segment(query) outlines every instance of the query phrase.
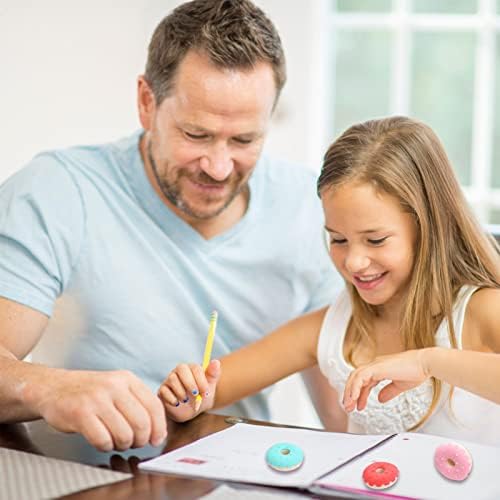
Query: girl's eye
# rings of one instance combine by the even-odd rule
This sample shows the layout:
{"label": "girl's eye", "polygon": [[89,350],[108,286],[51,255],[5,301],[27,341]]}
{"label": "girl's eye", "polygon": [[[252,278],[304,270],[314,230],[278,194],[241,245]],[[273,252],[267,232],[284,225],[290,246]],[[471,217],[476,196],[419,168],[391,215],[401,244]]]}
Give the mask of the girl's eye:
{"label": "girl's eye", "polygon": [[330,244],[334,245],[335,244],[341,244],[346,243],[347,240],[345,239],[341,239],[331,238],[330,240]]}
{"label": "girl's eye", "polygon": [[373,245],[379,245],[383,243],[387,238],[388,237],[382,237],[384,238],[376,239],[369,239],[368,242]]}

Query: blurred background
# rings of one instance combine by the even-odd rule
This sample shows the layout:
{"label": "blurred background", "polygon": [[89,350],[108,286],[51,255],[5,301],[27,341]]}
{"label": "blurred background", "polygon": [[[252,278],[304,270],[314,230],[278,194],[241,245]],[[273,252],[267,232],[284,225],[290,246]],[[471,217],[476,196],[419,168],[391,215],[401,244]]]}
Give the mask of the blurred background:
{"label": "blurred background", "polygon": [[[319,171],[322,155],[329,143],[345,128],[355,122],[384,115],[401,114],[413,116],[430,124],[442,139],[468,199],[483,224],[500,224],[500,0],[312,0],[308,1],[256,0],[278,27],[286,50],[288,65],[288,81],[277,109],[266,147],[269,152]],[[18,169],[40,150],[79,144],[109,141],[128,134],[139,127],[135,104],[136,76],[143,72],[149,38],[155,26],[166,13],[181,2],[172,0],[88,0],[81,2],[62,0],[0,0],[0,101],[1,181]],[[281,383],[274,398],[274,421],[312,426],[319,425],[298,376]]]}

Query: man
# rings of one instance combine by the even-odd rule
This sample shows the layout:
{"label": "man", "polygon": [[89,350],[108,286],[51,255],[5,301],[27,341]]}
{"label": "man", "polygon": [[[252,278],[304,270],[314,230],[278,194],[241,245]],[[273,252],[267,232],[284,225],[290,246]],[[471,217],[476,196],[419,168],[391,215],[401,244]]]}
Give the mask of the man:
{"label": "man", "polygon": [[[161,443],[166,434],[164,410],[155,392],[166,374],[179,362],[200,360],[211,310],[217,308],[220,319],[213,352],[217,357],[248,343],[293,317],[326,304],[332,295],[334,277],[326,253],[321,247],[321,216],[313,176],[304,169],[280,165],[260,155],[270,118],[285,80],[285,63],[279,36],[268,18],[249,1],[197,0],[179,6],[159,24],[151,40],[145,74],[138,79],[138,109],[143,131],[111,144],[42,153],[0,188],[0,420],[4,422],[43,418],[58,430],[80,433],[99,450],[121,449]],[[267,394],[259,394],[226,411],[258,418],[268,418]],[[33,360],[44,359],[45,365],[20,361],[36,347]],[[328,397],[320,399],[328,408]]]}

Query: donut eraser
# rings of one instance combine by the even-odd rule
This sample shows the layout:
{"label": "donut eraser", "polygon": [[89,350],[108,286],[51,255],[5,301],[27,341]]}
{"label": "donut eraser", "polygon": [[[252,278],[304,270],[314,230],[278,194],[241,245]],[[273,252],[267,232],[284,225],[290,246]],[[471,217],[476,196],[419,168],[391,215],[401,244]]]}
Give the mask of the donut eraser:
{"label": "donut eraser", "polygon": [[450,442],[439,445],[436,449],[434,455],[434,464],[437,471],[446,478],[453,481],[463,481],[468,477],[472,469],[472,457],[466,448],[457,443]]}
{"label": "donut eraser", "polygon": [[291,443],[284,442],[282,443],[277,443],[269,448],[266,453],[266,463],[272,468],[281,472],[286,472],[294,470],[300,467],[304,460],[304,453],[300,447]]}
{"label": "donut eraser", "polygon": [[373,462],[364,469],[362,476],[365,485],[373,489],[385,489],[390,487],[399,479],[399,469],[394,464],[387,462]]}

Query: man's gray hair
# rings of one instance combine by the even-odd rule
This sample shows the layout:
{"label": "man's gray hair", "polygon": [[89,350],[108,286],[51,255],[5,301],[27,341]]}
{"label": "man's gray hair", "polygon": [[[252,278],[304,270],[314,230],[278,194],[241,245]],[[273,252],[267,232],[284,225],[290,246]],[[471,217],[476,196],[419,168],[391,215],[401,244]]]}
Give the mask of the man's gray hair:
{"label": "man's gray hair", "polygon": [[244,70],[253,68],[258,62],[267,62],[272,66],[278,96],[286,80],[286,67],[284,53],[279,35],[274,25],[261,9],[248,0],[194,0],[180,5],[162,20],[155,30],[149,45],[148,56],[145,73],[145,77],[152,89],[158,106],[174,87],[177,68],[189,50],[194,50],[206,55],[214,65],[224,69],[233,69]]}

